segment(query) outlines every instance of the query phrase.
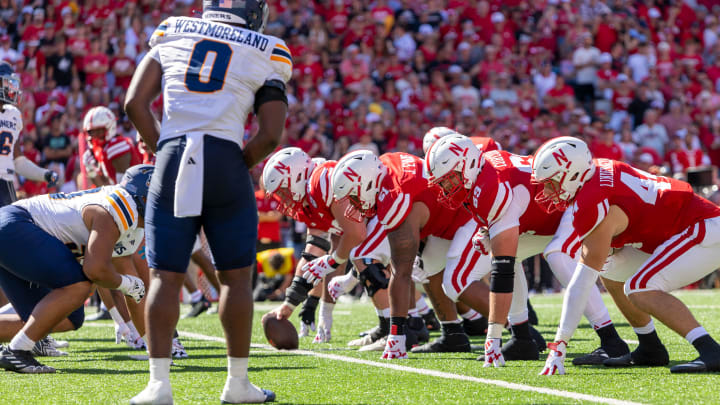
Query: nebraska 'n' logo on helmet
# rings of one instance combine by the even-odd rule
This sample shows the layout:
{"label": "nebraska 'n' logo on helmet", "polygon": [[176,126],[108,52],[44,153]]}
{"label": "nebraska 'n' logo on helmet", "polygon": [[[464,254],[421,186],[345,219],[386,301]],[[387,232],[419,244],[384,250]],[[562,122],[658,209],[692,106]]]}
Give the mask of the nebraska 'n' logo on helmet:
{"label": "nebraska 'n' logo on helmet", "polygon": [[450,143],[448,147],[448,150],[454,153],[455,155],[459,156],[463,156],[465,151],[463,148],[458,145],[454,143]]}
{"label": "nebraska 'n' logo on helmet", "polygon": [[557,151],[552,153],[552,155],[555,159],[558,164],[562,166],[565,165],[569,166],[569,160],[562,149],[560,149]]}
{"label": "nebraska 'n' logo on helmet", "polygon": [[278,172],[286,174],[289,174],[290,172],[290,167],[286,165],[282,162],[277,162],[275,166],[275,168]]}
{"label": "nebraska 'n' logo on helmet", "polygon": [[360,176],[357,172],[355,172],[352,168],[348,167],[343,173],[345,177],[346,177],[352,182],[359,180]]}

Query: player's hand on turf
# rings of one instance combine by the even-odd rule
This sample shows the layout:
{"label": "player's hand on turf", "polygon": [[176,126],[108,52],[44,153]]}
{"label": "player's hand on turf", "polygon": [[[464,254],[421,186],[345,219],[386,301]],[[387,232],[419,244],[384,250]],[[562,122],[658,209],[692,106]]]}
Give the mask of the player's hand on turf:
{"label": "player's hand on turf", "polygon": [[549,343],[548,347],[550,350],[544,367],[540,374],[541,375],[565,375],[564,363],[567,345],[565,341],[558,341],[560,342]]}
{"label": "player's hand on turf", "polygon": [[328,274],[336,269],[339,265],[331,255],[325,255],[315,259],[305,264],[302,269],[304,271],[303,276],[309,283],[316,285]]}
{"label": "player's hand on turf", "polygon": [[485,354],[483,367],[501,367],[505,365],[505,361],[501,351],[501,345],[502,341],[498,338],[491,338],[487,337],[485,344]]}
{"label": "player's hand on turf", "polygon": [[55,172],[50,170],[47,170],[44,175],[44,178],[47,183],[47,188],[51,188],[56,186],[59,179],[59,175]]}
{"label": "player's hand on turf", "polygon": [[341,296],[349,292],[358,284],[359,280],[350,272],[343,276],[334,277],[328,284],[328,291],[333,300],[335,301]]}
{"label": "player's hand on turf", "polygon": [[480,228],[477,233],[476,232],[472,239],[473,248],[478,251],[484,255],[489,255],[490,249],[490,241],[488,233],[487,228]]}

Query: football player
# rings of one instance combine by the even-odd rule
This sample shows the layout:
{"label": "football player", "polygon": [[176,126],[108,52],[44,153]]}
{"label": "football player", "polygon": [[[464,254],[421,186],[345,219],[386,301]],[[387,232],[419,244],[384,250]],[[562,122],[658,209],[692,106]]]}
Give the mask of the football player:
{"label": "football player", "polygon": [[[556,231],[561,217],[560,212],[548,215],[534,199],[535,195],[541,192],[539,186],[531,181],[531,157],[514,155],[503,151],[481,152],[470,138],[459,135],[449,135],[435,142],[430,149],[426,158],[426,167],[430,176],[430,183],[439,185],[443,192],[443,199],[451,206],[464,205],[474,216],[478,225],[472,240],[464,240],[465,254],[473,254],[475,260],[486,260],[476,273],[464,268],[448,266],[445,271],[444,288],[449,297],[466,302],[470,306],[477,306],[474,301],[482,290],[478,289],[481,280],[489,271],[491,297],[489,328],[485,346],[484,367],[504,365],[505,360],[532,360],[538,358],[538,351],[530,336],[527,305],[527,286],[521,261],[542,252]],[[602,349],[613,357],[628,353],[629,349],[618,335],[596,287],[592,292],[592,299],[585,309],[585,315],[600,336]],[[558,280],[566,286],[573,273],[563,267],[558,268],[551,266]],[[501,337],[506,320],[510,322],[513,337],[500,349]],[[550,264],[554,264],[554,257],[549,257]],[[478,251],[470,253],[473,245]]]}
{"label": "football player", "polygon": [[[317,285],[328,275],[335,272],[341,275],[352,249],[366,239],[367,230],[365,224],[352,221],[343,216],[347,204],[339,203],[333,201],[330,183],[332,174],[336,165],[336,161],[326,161],[318,164],[299,148],[292,147],[283,149],[274,154],[266,164],[263,171],[262,180],[267,194],[278,201],[278,210],[285,215],[305,224],[308,228],[305,249],[296,267],[295,276],[290,286],[286,291],[284,303],[264,316],[275,316],[279,319],[287,319],[301,302],[318,297],[323,291],[318,291],[308,297],[311,291]],[[335,301],[326,293],[327,298],[320,303],[320,319],[314,342],[321,343],[329,341],[331,337],[332,311]],[[331,245],[330,237],[336,240]]]}
{"label": "football player", "polygon": [[651,317],[655,317],[684,338],[697,349],[700,357],[691,362],[670,367],[673,373],[720,371],[720,346],[698,322],[682,302],[668,293],[698,280],[715,270],[720,259],[720,208],[695,194],[687,183],[669,178],[652,175],[621,162],[605,159],[593,159],[586,143],[574,137],[558,137],[547,142],[536,151],[532,166],[533,177],[544,186],[543,193],[536,196],[538,201],[564,213],[558,232],[546,251],[560,251],[570,256],[579,255],[579,263],[566,262],[575,272],[566,292],[560,326],[542,374],[563,374],[567,344],[578,323],[578,308],[584,308],[591,287],[599,275],[618,306],[638,334],[639,345],[636,350],[620,358],[605,360],[607,366],[664,365],[668,363],[668,354],[658,338]]}
{"label": "football player", "polygon": [[143,239],[144,210],[148,187],[153,170],[153,166],[136,166],[127,171],[121,185],[99,188],[67,194],[58,193],[25,199],[0,209],[0,284],[19,315],[22,327],[0,354],[0,365],[7,370],[23,373],[54,373],[54,368],[39,364],[30,351],[38,341],[52,331],[65,331],[77,329],[82,325],[84,318],[83,304],[91,290],[91,283],[119,290],[139,303],[145,292],[144,283],[136,276],[116,273],[115,268],[128,268],[122,262],[132,261],[131,256]]}
{"label": "football player", "polygon": [[[428,280],[426,290],[441,321],[442,334],[440,338],[430,343],[413,349],[413,353],[471,351],[468,338],[459,319],[454,305],[442,290],[442,271],[447,261],[461,260],[460,254],[449,250],[451,242],[470,219],[470,214],[464,209],[448,209],[439,202],[440,192],[436,187],[430,187],[425,176],[422,159],[405,153],[389,153],[378,157],[367,151],[356,151],[345,156],[339,161],[332,179],[334,198],[339,201],[350,201],[345,216],[356,221],[376,216],[385,227],[390,245],[393,273],[389,286],[391,313],[390,334],[382,357],[388,359],[407,359],[406,340],[406,320],[411,301],[410,289],[411,277],[421,240],[427,238],[421,257]],[[473,266],[473,263],[463,262],[463,266]]]}
{"label": "football player", "polygon": [[[286,84],[292,73],[292,57],[285,43],[276,37],[262,34],[270,10],[264,0],[204,0],[202,18],[173,17],[161,22],[149,40],[150,49],[135,71],[125,102],[125,110],[147,146],[156,156],[156,171],[149,195],[146,236],[148,263],[154,278],[148,293],[148,345],[150,349],[150,380],[146,388],[130,401],[135,404],[172,403],[172,392],[169,380],[172,335],[179,316],[178,295],[182,285],[196,236],[202,226],[208,241],[221,284],[219,311],[228,346],[228,375],[220,400],[229,403],[273,401],[275,394],[252,385],[247,374],[253,310],[252,277],[257,235],[257,210],[249,171],[275,149],[282,134],[287,112]],[[245,122],[252,111],[258,119],[258,133],[243,145]],[[151,103],[163,92],[163,126],[152,113]]]}
{"label": "football player", "polygon": [[87,175],[96,186],[117,184],[123,176],[124,172],[131,166],[142,163],[142,159],[138,150],[130,139],[124,136],[117,136],[117,119],[111,110],[103,106],[98,106],[90,109],[86,114],[83,121],[83,130],[87,137],[88,147],[84,153],[83,160]]}

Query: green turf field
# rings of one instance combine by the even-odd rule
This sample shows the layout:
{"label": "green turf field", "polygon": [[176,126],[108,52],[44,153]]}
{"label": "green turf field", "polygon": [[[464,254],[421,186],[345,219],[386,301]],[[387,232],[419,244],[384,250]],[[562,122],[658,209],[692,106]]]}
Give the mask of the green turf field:
{"label": "green turf field", "polygon": [[[273,306],[269,304],[257,305],[256,310],[249,378],[258,386],[276,391],[278,403],[307,404],[332,404],[519,403],[674,403],[720,403],[720,374],[685,376],[670,375],[668,368],[644,368],[613,370],[596,367],[575,368],[568,362],[565,376],[538,376],[547,352],[541,355],[541,361],[511,362],[503,369],[483,369],[480,362],[475,361],[484,339],[475,339],[476,349],[474,354],[411,355],[409,361],[379,361],[380,352],[359,353],[346,347],[346,343],[357,336],[358,332],[374,325],[377,319],[369,303],[337,304],[331,344],[311,344],[311,338],[301,339],[299,352],[283,352],[267,349],[259,322],[260,316]],[[79,331],[55,337],[70,340],[69,357],[40,359],[59,370],[56,375],[24,375],[6,372],[1,376],[0,404],[124,404],[145,386],[148,377],[147,362],[132,360],[127,356],[140,353],[114,344],[112,324],[106,321],[89,323]],[[197,404],[218,403],[226,374],[226,362],[221,327],[216,315],[204,314],[198,318],[180,321],[178,330],[189,333],[182,339],[191,358],[175,361],[171,376],[176,404]],[[720,337],[720,291],[678,292],[711,334]],[[553,295],[531,298],[540,318],[539,329],[548,340],[552,339],[560,314],[561,296]],[[692,346],[663,326],[658,324],[658,333],[669,350],[672,364],[694,359],[697,355]],[[570,357],[596,349],[597,340],[591,328],[583,321],[568,350]],[[614,306],[610,304],[611,316],[618,321],[620,334],[627,340],[636,338]]]}

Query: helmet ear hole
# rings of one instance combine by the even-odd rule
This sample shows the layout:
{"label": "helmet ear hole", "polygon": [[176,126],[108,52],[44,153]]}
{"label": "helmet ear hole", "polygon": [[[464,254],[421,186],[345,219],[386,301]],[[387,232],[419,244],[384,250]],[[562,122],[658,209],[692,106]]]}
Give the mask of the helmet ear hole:
{"label": "helmet ear hole", "polygon": [[571,181],[575,181],[578,177],[579,175],[580,174],[576,172],[572,177],[570,180]]}

